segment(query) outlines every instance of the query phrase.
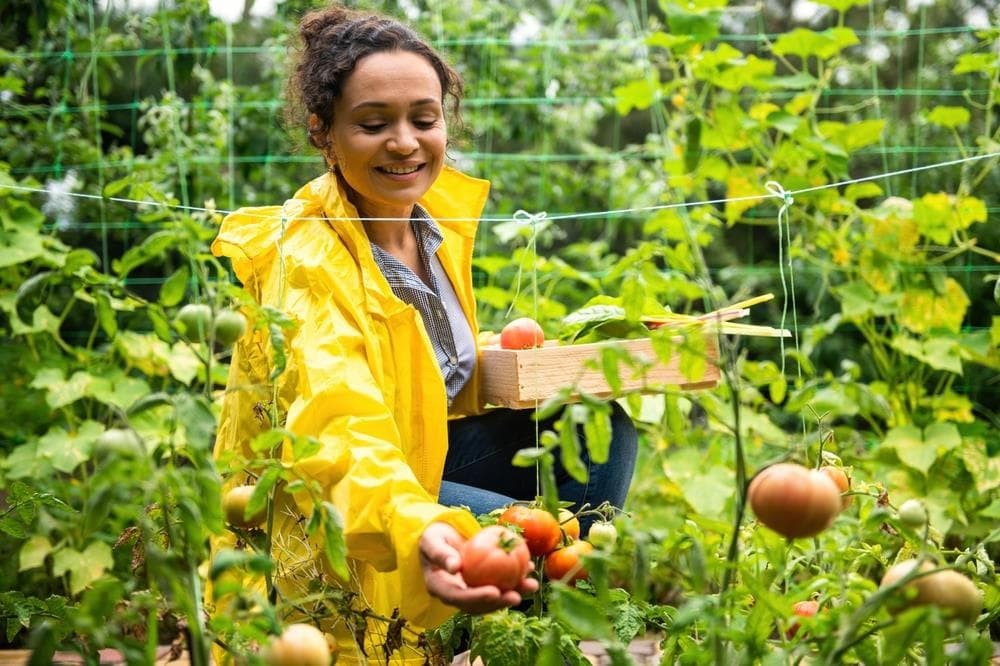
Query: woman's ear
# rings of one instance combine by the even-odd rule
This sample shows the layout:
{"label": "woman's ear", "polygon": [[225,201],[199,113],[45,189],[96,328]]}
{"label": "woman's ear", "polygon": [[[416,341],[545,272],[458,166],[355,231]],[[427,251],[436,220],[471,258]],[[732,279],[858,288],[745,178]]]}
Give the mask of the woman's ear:
{"label": "woman's ear", "polygon": [[313,145],[320,149],[330,170],[334,169],[336,161],[334,155],[332,147],[332,143],[329,137],[328,132],[324,131],[323,124],[319,117],[315,114],[310,113],[308,120],[310,139]]}

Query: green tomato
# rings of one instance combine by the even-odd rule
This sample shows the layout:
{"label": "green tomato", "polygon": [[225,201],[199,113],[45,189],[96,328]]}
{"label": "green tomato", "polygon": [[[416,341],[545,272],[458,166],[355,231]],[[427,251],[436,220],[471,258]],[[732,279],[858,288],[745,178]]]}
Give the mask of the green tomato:
{"label": "green tomato", "polygon": [[920,528],[925,526],[927,522],[927,512],[922,502],[918,499],[911,499],[906,501],[899,507],[898,512],[901,522],[913,528]]}
{"label": "green tomato", "polygon": [[617,541],[617,530],[613,524],[608,522],[595,522],[590,528],[587,539],[591,544],[597,548],[606,550],[614,547]]}
{"label": "green tomato", "polygon": [[175,320],[182,337],[192,342],[199,342],[204,341],[212,321],[212,311],[208,305],[192,303],[184,305],[178,312]]}
{"label": "green tomato", "polygon": [[247,328],[247,321],[245,317],[242,313],[231,310],[223,310],[218,314],[213,323],[215,340],[222,346],[227,347],[231,345],[245,333]]}
{"label": "green tomato", "polygon": [[143,443],[132,429],[111,428],[102,433],[94,442],[93,451],[96,457],[138,457],[144,453]]}

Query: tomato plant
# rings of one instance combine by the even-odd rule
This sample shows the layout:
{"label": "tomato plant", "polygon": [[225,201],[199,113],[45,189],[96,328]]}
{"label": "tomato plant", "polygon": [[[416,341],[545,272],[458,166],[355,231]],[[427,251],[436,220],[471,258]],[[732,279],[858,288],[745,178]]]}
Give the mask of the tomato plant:
{"label": "tomato plant", "polygon": [[543,329],[534,319],[523,317],[512,321],[503,327],[500,334],[500,346],[505,349],[526,349],[543,346],[545,339]]}
{"label": "tomato plant", "polygon": [[503,525],[512,525],[518,528],[530,552],[533,557],[541,557],[552,551],[559,543],[561,536],[559,523],[553,515],[544,509],[536,507],[515,504],[507,508],[501,515],[498,522]]}
{"label": "tomato plant", "polygon": [[494,585],[502,591],[517,589],[531,570],[530,552],[523,538],[500,524],[484,528],[464,543],[461,550],[462,562],[462,575],[467,584],[474,587],[489,585]]}
{"label": "tomato plant", "polygon": [[564,547],[554,550],[546,556],[544,563],[544,571],[549,580],[559,580],[569,583],[589,577],[582,558],[593,551],[593,545],[585,541],[576,541]]}
{"label": "tomato plant", "polygon": [[780,463],[768,467],[757,474],[750,484],[748,491],[749,502],[759,521],[776,532],[790,538],[796,538],[814,536],[828,527],[841,510],[841,497],[837,486],[826,474],[791,463]]}
{"label": "tomato plant", "polygon": [[282,634],[271,642],[265,650],[265,659],[270,666],[329,666],[334,659],[335,655],[333,645],[321,631],[312,625],[304,624],[292,624],[285,629]]}

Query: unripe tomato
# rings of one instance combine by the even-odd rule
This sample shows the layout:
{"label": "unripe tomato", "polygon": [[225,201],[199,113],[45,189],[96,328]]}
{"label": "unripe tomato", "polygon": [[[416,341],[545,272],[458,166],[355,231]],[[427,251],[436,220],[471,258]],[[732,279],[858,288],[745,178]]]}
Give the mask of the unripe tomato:
{"label": "unripe tomato", "polygon": [[599,521],[591,525],[587,538],[590,543],[597,548],[602,549],[611,549],[617,544],[617,529],[612,523]]}
{"label": "unripe tomato", "polygon": [[260,526],[266,517],[266,509],[261,510],[249,516],[246,515],[246,509],[254,490],[254,486],[242,485],[231,489],[223,496],[223,510],[227,524],[235,527],[250,528]]}
{"label": "unripe tomato", "polygon": [[232,310],[222,310],[216,317],[213,323],[214,336],[216,341],[222,346],[227,347],[231,345],[245,333],[247,328],[247,321],[245,317],[242,313]]}
{"label": "unripe tomato", "polygon": [[[794,615],[800,617],[811,617],[815,616],[819,609],[819,602],[812,600],[805,600],[794,603],[792,611]],[[799,625],[798,621],[793,620],[786,632],[786,636],[790,638],[794,637],[799,629]]]}
{"label": "unripe tomato", "polygon": [[899,518],[905,524],[914,528],[921,528],[925,526],[928,518],[926,510],[922,502],[918,499],[913,498],[904,502],[898,509]]}
{"label": "unripe tomato", "polygon": [[465,582],[472,587],[491,585],[498,587],[502,592],[518,588],[531,569],[530,553],[524,539],[500,524],[486,527],[464,543],[461,549],[462,564],[461,571]]}
{"label": "unripe tomato", "polygon": [[272,666],[330,666],[335,655],[326,637],[320,630],[313,626],[305,624],[292,624],[285,629],[281,636],[272,641],[265,651],[265,658],[267,663]]}
{"label": "unripe tomato", "polygon": [[576,541],[567,546],[557,549],[546,556],[544,564],[544,571],[549,580],[559,580],[569,583],[588,578],[588,574],[581,557],[594,551],[593,546],[586,541]]}
{"label": "unripe tomato", "polygon": [[544,333],[541,327],[534,319],[523,317],[509,322],[500,332],[500,347],[506,349],[526,349],[543,346],[544,341]]}
{"label": "unripe tomato", "polygon": [[778,533],[789,538],[809,537],[818,534],[829,526],[841,510],[841,497],[836,485],[826,474],[792,463],[779,463],[766,468],[756,475],[750,484],[748,492],[749,502],[756,516],[761,523]]}
{"label": "unripe tomato", "polygon": [[[974,622],[982,609],[982,596],[974,583],[961,573],[950,569],[944,569],[914,579],[904,585],[898,596],[888,607],[891,612],[896,612],[915,605],[936,605],[947,615],[958,618],[968,623]],[[880,585],[884,587],[894,584],[912,572],[918,561],[912,559],[898,563],[890,568],[884,575]],[[930,571],[936,568],[932,563],[924,561],[920,566],[920,571]]]}
{"label": "unripe tomato", "polygon": [[532,556],[539,557],[546,555],[559,545],[561,535],[558,521],[552,514],[540,508],[514,504],[507,508],[500,517],[498,522],[502,525],[511,525],[520,528],[522,536]]}
{"label": "unripe tomato", "polygon": [[175,320],[182,336],[192,342],[200,342],[204,340],[212,323],[212,310],[207,304],[190,303],[183,306],[178,312]]}
{"label": "unripe tomato", "polygon": [[569,540],[576,540],[580,538],[580,524],[578,518],[570,510],[560,507],[559,512],[558,522],[561,529]]}
{"label": "unripe tomato", "polygon": [[841,494],[841,510],[848,508],[853,502],[854,497],[851,495],[843,495],[851,490],[850,480],[844,470],[838,467],[828,465],[820,468],[820,472],[824,473],[832,480],[839,490]]}
{"label": "unripe tomato", "polygon": [[111,456],[125,458],[134,458],[143,454],[143,443],[133,429],[121,428],[109,428],[96,438],[93,447],[93,451],[96,457],[106,457]]}

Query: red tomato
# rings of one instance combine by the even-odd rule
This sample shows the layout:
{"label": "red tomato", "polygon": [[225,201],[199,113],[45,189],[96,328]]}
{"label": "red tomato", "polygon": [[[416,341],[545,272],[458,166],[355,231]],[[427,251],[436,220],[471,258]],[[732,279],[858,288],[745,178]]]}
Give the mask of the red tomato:
{"label": "red tomato", "polygon": [[[812,600],[805,600],[794,603],[792,611],[794,615],[800,617],[813,617],[819,611],[819,602]],[[799,629],[799,625],[798,621],[793,620],[786,631],[786,636],[790,638],[794,637]]]}
{"label": "red tomato", "polygon": [[576,516],[570,510],[560,507],[558,521],[561,529],[567,538],[571,541],[576,540],[580,538],[580,523]]}
{"label": "red tomato", "polygon": [[500,525],[492,525],[484,528],[463,544],[461,551],[462,561],[462,574],[465,581],[471,587],[494,585],[502,591],[506,591],[518,588],[531,569],[530,553],[523,539],[512,531]]}
{"label": "red tomato", "polygon": [[534,319],[523,317],[509,322],[500,332],[500,347],[506,349],[526,349],[543,346],[544,341],[544,333],[541,327]]}
{"label": "red tomato", "polygon": [[[979,615],[982,608],[982,596],[974,583],[962,574],[951,569],[944,569],[910,580],[888,606],[890,611],[896,612],[913,605],[934,605],[939,607],[945,614],[956,617],[970,623],[974,622]],[[917,560],[912,559],[898,563],[887,570],[880,584],[882,588],[893,584],[910,574],[917,565]],[[925,560],[920,567],[920,571],[931,571],[939,567]]]}
{"label": "red tomato", "polygon": [[313,626],[305,624],[292,624],[286,628],[284,632],[268,646],[265,653],[266,662],[272,666],[328,666],[334,654],[326,637],[321,631]]}
{"label": "red tomato", "polygon": [[576,541],[565,547],[557,549],[546,556],[544,567],[545,574],[551,580],[559,580],[569,583],[587,578],[588,574],[582,561],[582,556],[593,552],[593,546],[585,541]]}
{"label": "red tomato", "polygon": [[830,525],[841,510],[841,496],[836,484],[824,473],[791,463],[779,463],[766,468],[756,475],[749,485],[748,495],[750,504],[759,521],[776,532],[788,538],[810,537],[820,533]]}
{"label": "red tomato", "polygon": [[522,505],[510,505],[500,517],[498,522],[503,525],[517,526],[520,530],[523,537],[532,556],[539,557],[546,555],[559,545],[561,535],[559,523],[553,515],[544,509]]}
{"label": "red tomato", "polygon": [[822,466],[819,471],[828,476],[835,484],[841,492],[841,504],[842,510],[846,509],[852,504],[854,499],[852,495],[843,495],[851,490],[850,480],[843,469],[833,466]]}

